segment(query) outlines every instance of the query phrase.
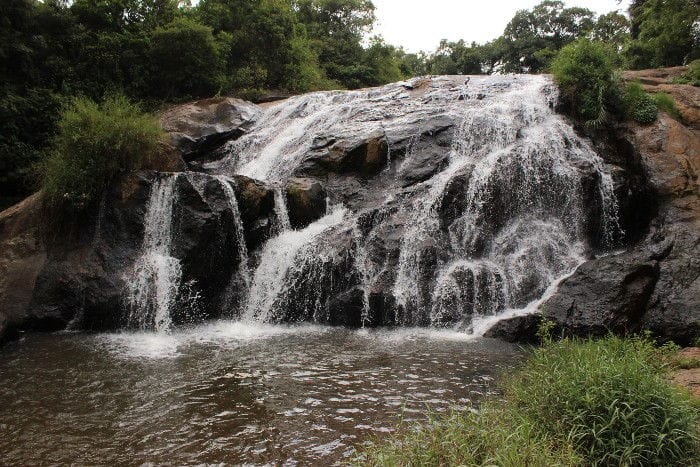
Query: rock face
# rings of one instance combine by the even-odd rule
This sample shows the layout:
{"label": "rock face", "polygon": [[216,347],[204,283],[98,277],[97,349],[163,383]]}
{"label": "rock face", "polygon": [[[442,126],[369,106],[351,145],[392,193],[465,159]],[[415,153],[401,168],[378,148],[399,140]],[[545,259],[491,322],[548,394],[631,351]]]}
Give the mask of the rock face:
{"label": "rock face", "polygon": [[[11,339],[18,331],[62,329],[70,325],[76,329],[101,331],[129,327],[128,284],[134,278],[134,265],[143,253],[145,217],[154,181],[164,176],[154,172],[146,172],[125,179],[110,190],[89,228],[68,237],[53,238],[42,231],[42,211],[40,193],[0,214],[0,267],[3,273],[0,283],[0,334]],[[239,201],[240,215],[246,226],[243,237],[249,248],[255,248],[269,236],[275,222],[272,191],[259,183],[241,176],[227,181],[201,174],[165,175],[176,178],[174,194],[178,200],[172,213],[172,252],[178,257],[182,273],[181,282],[188,287],[182,292],[198,298],[192,308],[180,307],[172,310],[172,321],[177,324],[221,316],[241,298],[227,292],[240,264],[238,258],[240,247],[230,202],[222,184],[228,182]]]}
{"label": "rock face", "polygon": [[[637,332],[644,329],[685,344],[698,337],[700,243],[697,128],[664,115],[652,126],[627,125],[613,132],[582,135],[553,110],[557,94],[546,76],[506,77],[436,77],[361,91],[314,93],[263,106],[228,98],[210,99],[172,108],[160,117],[173,142],[141,172],[113,184],[97,212],[67,235],[47,235],[39,194],[0,214],[0,334],[9,338],[21,331],[71,328],[95,331],[134,328],[157,330],[167,326],[223,317],[272,322],[313,322],[357,327],[390,325],[456,327],[469,331],[507,311],[540,309],[560,333],[580,335]],[[528,315],[500,322],[485,335],[509,340],[534,342],[542,315]],[[683,97],[689,116],[698,97]]]}
{"label": "rock face", "polygon": [[209,154],[229,140],[240,136],[251,126],[260,110],[255,104],[234,98],[223,97],[202,100],[174,107],[164,112],[160,117],[161,124],[164,130],[170,133],[172,144],[181,154],[184,159],[189,162]]}

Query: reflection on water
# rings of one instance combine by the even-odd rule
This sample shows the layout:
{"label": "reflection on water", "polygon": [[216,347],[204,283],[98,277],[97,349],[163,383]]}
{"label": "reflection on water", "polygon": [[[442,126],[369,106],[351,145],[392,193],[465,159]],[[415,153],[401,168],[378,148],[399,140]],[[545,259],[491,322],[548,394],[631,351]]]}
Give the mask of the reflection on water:
{"label": "reflection on water", "polygon": [[0,350],[0,464],[76,463],[80,464],[203,463],[238,463],[331,464],[353,455],[355,445],[394,429],[400,420],[420,419],[426,408],[440,411],[455,405],[466,405],[494,390],[493,378],[519,362],[523,353],[514,347],[492,340],[472,341],[464,334],[446,331],[410,330],[357,331],[313,326],[293,327],[248,325],[222,322],[167,334],[61,335],[31,336]]}

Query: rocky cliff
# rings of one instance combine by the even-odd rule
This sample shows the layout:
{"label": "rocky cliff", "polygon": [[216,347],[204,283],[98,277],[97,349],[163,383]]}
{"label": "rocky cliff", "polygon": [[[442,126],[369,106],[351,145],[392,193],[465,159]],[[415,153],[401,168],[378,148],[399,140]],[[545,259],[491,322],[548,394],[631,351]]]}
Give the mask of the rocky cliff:
{"label": "rocky cliff", "polygon": [[[163,126],[171,134],[172,146],[140,173],[128,177],[108,190],[93,220],[60,237],[46,231],[39,193],[0,214],[0,337],[11,338],[21,331],[75,329],[100,331],[126,328],[158,329],[164,315],[174,325],[222,317],[271,321],[309,321],[350,326],[403,325],[458,326],[470,331],[499,318],[540,310],[565,333],[635,332],[645,328],[684,344],[698,337],[700,270],[698,207],[698,89],[667,83],[667,77],[647,77],[644,85],[672,93],[681,106],[682,123],[664,114],[649,127],[629,124],[587,136],[553,111],[557,93],[545,77],[422,78],[371,90],[310,94],[263,107],[230,98],[211,99],[176,107],[161,115]],[[502,321],[488,333],[515,341],[530,337],[539,317],[531,315]]]}

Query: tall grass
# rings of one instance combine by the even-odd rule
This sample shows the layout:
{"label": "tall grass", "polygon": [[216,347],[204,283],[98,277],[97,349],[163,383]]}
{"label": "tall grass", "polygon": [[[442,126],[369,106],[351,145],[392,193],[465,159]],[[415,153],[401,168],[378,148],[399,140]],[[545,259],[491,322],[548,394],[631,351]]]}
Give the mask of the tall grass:
{"label": "tall grass", "polygon": [[663,111],[667,113],[675,119],[681,121],[682,117],[674,99],[672,96],[666,93],[660,92],[661,93],[656,93],[653,97],[658,108]]}
{"label": "tall grass", "polygon": [[525,366],[504,382],[504,399],[487,401],[478,412],[455,413],[446,418],[432,420],[413,431],[396,435],[389,440],[366,447],[356,459],[356,463],[366,465],[472,465],[527,466],[531,465],[602,466],[698,465],[697,411],[690,396],[667,381],[669,350],[656,348],[649,340],[641,338],[625,339],[610,337],[602,340],[582,340],[568,339],[558,342],[549,342],[535,352]]}

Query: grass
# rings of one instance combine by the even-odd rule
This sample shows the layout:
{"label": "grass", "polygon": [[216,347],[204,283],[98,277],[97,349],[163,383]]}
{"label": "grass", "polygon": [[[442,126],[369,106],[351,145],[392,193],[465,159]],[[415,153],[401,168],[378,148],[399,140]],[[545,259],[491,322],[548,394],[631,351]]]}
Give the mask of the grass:
{"label": "grass", "polygon": [[357,456],[356,463],[362,465],[484,465],[523,466],[528,465],[599,466],[696,465],[699,460],[697,429],[698,413],[691,396],[667,382],[672,348],[657,348],[647,339],[609,337],[601,340],[566,339],[558,342],[548,342],[535,352],[524,366],[504,382],[504,399],[486,401],[478,412],[456,412],[445,418],[434,418],[414,430],[397,434],[387,440],[369,445]]}
{"label": "grass", "polygon": [[658,114],[657,102],[651,95],[644,91],[642,85],[638,82],[631,82],[623,89],[623,105],[626,118],[633,120],[639,123],[646,124],[654,122],[657,118]]}
{"label": "grass", "polygon": [[700,86],[700,58],[699,60],[695,60],[689,64],[689,71],[684,74],[680,76],[674,77],[670,82],[674,84],[689,84],[695,86]]}

